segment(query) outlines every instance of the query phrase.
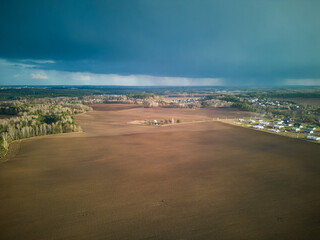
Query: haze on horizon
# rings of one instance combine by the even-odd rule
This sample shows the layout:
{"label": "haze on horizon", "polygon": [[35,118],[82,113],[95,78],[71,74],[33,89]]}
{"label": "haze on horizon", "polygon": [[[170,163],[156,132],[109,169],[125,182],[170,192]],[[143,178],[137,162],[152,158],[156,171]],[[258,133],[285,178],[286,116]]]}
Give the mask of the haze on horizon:
{"label": "haze on horizon", "polygon": [[200,1],[190,0],[134,0],[94,0],[90,1],[72,0],[43,1],[39,0],[12,0],[0,2],[0,85],[129,85],[133,86],[174,85],[189,86],[193,85],[254,86],[311,85],[320,85],[320,1],[314,0],[305,1],[301,0],[259,1],[255,0],[204,0]]}

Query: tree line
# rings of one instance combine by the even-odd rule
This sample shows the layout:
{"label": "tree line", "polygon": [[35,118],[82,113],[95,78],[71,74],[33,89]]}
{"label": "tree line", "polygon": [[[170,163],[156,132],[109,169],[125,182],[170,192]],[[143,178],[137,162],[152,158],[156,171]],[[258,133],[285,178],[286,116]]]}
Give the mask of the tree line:
{"label": "tree line", "polygon": [[85,105],[66,101],[52,104],[52,100],[44,99],[38,103],[34,103],[28,100],[7,102],[0,106],[0,110],[1,114],[9,114],[8,118],[0,119],[0,157],[3,157],[7,153],[9,145],[12,141],[37,136],[41,136],[51,134],[65,133],[81,131],[81,128],[76,123],[73,116],[74,114],[81,113],[91,110],[91,108]]}

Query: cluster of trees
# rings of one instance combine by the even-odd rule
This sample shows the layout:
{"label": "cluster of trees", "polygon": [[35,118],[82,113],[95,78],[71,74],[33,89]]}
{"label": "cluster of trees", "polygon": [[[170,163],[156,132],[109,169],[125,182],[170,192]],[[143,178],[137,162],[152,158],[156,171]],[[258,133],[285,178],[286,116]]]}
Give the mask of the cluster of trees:
{"label": "cluster of trees", "polygon": [[242,102],[236,102],[232,104],[231,107],[236,108],[237,108],[242,111],[247,111],[254,112],[257,110],[255,109],[250,105],[246,103]]}
{"label": "cluster of trees", "polygon": [[117,103],[120,104],[135,104],[142,105],[145,107],[154,107],[163,106],[167,103],[161,97],[155,94],[143,93],[139,94],[117,95],[104,95],[86,96],[81,98],[78,98],[78,102],[82,103],[83,104],[94,104],[98,103],[113,104]]}
{"label": "cluster of trees", "polygon": [[293,98],[291,99],[298,98],[320,98],[320,89],[315,87],[311,87],[309,88],[295,88],[269,89],[263,89],[249,90],[248,92],[239,94],[238,96],[240,97],[244,97],[271,98]]}
{"label": "cluster of trees", "polygon": [[126,95],[89,95],[91,96],[87,96],[79,97],[77,98],[79,103],[86,104],[101,104],[118,103],[124,103],[128,104],[133,103],[131,100],[131,103]]}
{"label": "cluster of trees", "polygon": [[37,86],[39,87],[4,87],[0,88],[0,100],[18,100],[22,98],[44,98],[48,96],[55,97],[78,97],[102,95],[127,95],[134,98],[147,98],[153,94],[158,95],[171,95],[180,97],[187,94],[190,95],[198,94],[211,93],[216,90],[215,88],[199,87],[142,87],[108,86],[70,86],[72,87],[64,86],[47,86],[43,87]]}
{"label": "cluster of trees", "polygon": [[265,93],[266,97],[273,98],[320,98],[320,90],[318,89],[315,89],[311,90],[301,90],[291,91],[287,90],[277,91],[272,91]]}
{"label": "cluster of trees", "polygon": [[74,132],[82,130],[76,123],[72,115],[90,110],[92,108],[78,103],[75,104],[69,103],[51,104],[45,101],[40,104],[35,104],[25,100],[23,101],[15,101],[10,103],[6,103],[5,106],[1,106],[2,112],[6,112],[11,113],[11,109],[19,109],[15,114],[16,116],[4,119],[0,119],[0,157],[3,157],[7,153],[9,144],[15,140],[37,136],[52,134]]}
{"label": "cluster of trees", "polygon": [[[201,102],[201,107],[205,108],[208,107],[216,107],[220,108],[227,107],[237,107],[241,108],[243,106],[235,104],[233,106],[233,103],[240,103],[241,101],[241,100],[238,96],[231,94],[211,94],[204,97]],[[244,110],[246,109],[242,109],[240,110]]]}
{"label": "cluster of trees", "polygon": [[185,103],[174,103],[170,102],[172,103],[167,104],[169,103],[165,103],[160,107],[167,108],[185,108],[196,109],[202,107],[202,102]]}
{"label": "cluster of trees", "polygon": [[238,97],[234,95],[225,95],[220,99],[228,102],[232,102],[236,103],[240,102],[240,101],[239,97]]}
{"label": "cluster of trees", "polygon": [[128,96],[134,99],[139,99],[154,98],[155,96],[155,94],[149,93],[140,93],[142,94],[138,94],[130,95]]}

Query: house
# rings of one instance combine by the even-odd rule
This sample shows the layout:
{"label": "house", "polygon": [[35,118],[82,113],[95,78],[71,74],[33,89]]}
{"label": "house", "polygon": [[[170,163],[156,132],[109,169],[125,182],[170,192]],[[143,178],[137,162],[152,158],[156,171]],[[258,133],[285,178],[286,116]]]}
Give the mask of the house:
{"label": "house", "polygon": [[238,119],[239,122],[244,122],[244,119]]}
{"label": "house", "polygon": [[283,125],[288,126],[292,126],[292,122],[291,124],[289,119],[286,119],[283,121]]}
{"label": "house", "polygon": [[281,125],[274,125],[274,127],[280,129],[285,127]]}
{"label": "house", "polygon": [[256,98],[249,101],[252,103],[255,103],[260,99]]}
{"label": "house", "polygon": [[248,123],[252,124],[250,123],[255,123],[257,121],[250,119],[249,118]]}
{"label": "house", "polygon": [[291,129],[292,131],[299,132],[300,130],[300,128],[298,128],[292,127]]}
{"label": "house", "polygon": [[153,124],[158,124],[158,122],[159,121],[155,120],[154,119]]}
{"label": "house", "polygon": [[306,126],[306,130],[307,129],[315,130],[316,128],[312,126]]}
{"label": "house", "polygon": [[264,127],[259,125],[255,125],[254,127],[253,125],[253,128],[258,129],[263,129]]}
{"label": "house", "polygon": [[268,129],[268,131],[275,132],[277,132],[278,134],[279,130],[277,129]]}
{"label": "house", "polygon": [[304,131],[304,132],[309,133],[313,133],[313,130],[311,129],[306,128]]}
{"label": "house", "polygon": [[303,127],[301,123],[294,123],[293,127],[294,126],[296,128],[302,128]]}
{"label": "house", "polygon": [[260,125],[264,125],[265,126],[271,124],[268,122],[260,122]]}
{"label": "house", "polygon": [[310,140],[312,140],[319,141],[320,139],[320,137],[316,136],[307,136],[306,138]]}

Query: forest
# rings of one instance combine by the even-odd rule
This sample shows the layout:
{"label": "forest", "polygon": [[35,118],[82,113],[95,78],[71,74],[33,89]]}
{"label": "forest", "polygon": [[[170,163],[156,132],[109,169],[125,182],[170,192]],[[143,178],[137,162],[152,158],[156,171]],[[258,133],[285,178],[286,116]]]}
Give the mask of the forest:
{"label": "forest", "polygon": [[51,134],[65,133],[81,131],[80,126],[77,126],[73,116],[75,114],[82,113],[91,110],[91,108],[85,105],[71,101],[67,98],[58,98],[54,99],[46,98],[41,99],[31,100],[18,100],[7,102],[3,102],[0,108],[0,114],[7,116],[8,117],[0,120],[0,132],[1,136],[0,141],[0,157],[4,157],[8,150],[9,144],[13,141],[25,138],[28,138],[36,136],[41,136]]}

